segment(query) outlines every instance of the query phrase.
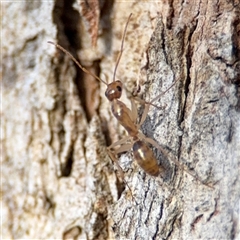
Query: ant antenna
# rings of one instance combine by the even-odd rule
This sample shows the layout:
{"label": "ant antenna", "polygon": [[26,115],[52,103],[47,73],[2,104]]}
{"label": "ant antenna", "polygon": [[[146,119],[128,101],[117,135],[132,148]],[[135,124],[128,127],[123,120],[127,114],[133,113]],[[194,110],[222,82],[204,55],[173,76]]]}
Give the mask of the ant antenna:
{"label": "ant antenna", "polygon": [[55,45],[55,47],[59,49],[71,58],[82,71],[89,74],[98,80],[106,85],[108,85],[107,83],[91,72],[89,71],[85,68],[74,58],[72,54],[58,44],[50,41],[47,42],[53,45]]}
{"label": "ant antenna", "polygon": [[117,68],[119,64],[123,51],[124,42],[127,28],[129,22],[132,15],[132,13],[131,13],[128,18],[128,20],[125,27],[123,35],[123,39],[122,40],[120,52],[119,52],[116,64],[114,71],[113,77],[113,81],[114,83],[115,79]]}

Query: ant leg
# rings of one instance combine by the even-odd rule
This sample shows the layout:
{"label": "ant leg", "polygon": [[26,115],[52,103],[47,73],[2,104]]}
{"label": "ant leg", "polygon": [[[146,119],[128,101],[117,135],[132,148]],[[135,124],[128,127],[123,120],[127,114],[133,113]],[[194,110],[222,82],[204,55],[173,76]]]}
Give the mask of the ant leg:
{"label": "ant leg", "polygon": [[174,82],[174,83],[163,92],[161,93],[149,102],[147,102],[143,100],[138,97],[134,97],[135,100],[140,102],[140,104],[144,104],[145,106],[144,111],[141,118],[139,125],[138,123],[138,127],[139,129],[141,125],[142,125],[146,118],[149,111],[149,107],[152,106],[159,108],[159,107],[153,104],[153,103],[167,92],[175,85],[177,81]]}
{"label": "ant leg", "polygon": [[148,114],[150,105],[149,104],[145,104],[145,105],[143,113],[141,117],[140,123],[138,125],[138,129],[139,129],[146,119],[147,115]]}
{"label": "ant leg", "polygon": [[149,104],[151,104],[161,97],[162,96],[167,92],[175,85],[178,80],[175,80],[177,81],[173,81],[175,82],[163,92],[150,101]]}
{"label": "ant leg", "polygon": [[[139,129],[141,125],[142,125],[145,120],[147,116],[148,110],[149,112],[149,108],[151,104],[152,103],[147,103],[143,100],[137,97],[129,97],[131,102],[131,111],[129,108],[128,114],[133,122],[138,126],[138,130]],[[147,105],[147,107],[145,106],[143,116],[142,114],[141,120],[139,124],[137,122],[138,116],[138,112],[137,107],[135,101],[135,100],[139,101],[142,105]]]}
{"label": "ant leg", "polygon": [[133,122],[136,123],[137,121],[138,116],[137,107],[135,103],[133,98],[130,99],[131,103],[131,116],[130,116]]}
{"label": "ant leg", "polygon": [[[204,185],[212,189],[214,189],[214,187],[206,183],[205,183],[195,175],[191,173],[191,172],[178,162],[176,158],[171,157],[171,160],[181,169],[186,172],[190,175],[195,179],[200,182]],[[141,138],[145,140],[147,142],[151,144],[158,149],[159,149],[164,156],[164,157],[168,159],[167,157],[168,155],[167,151],[162,147],[154,140],[150,138],[148,138],[144,135],[141,132],[140,134]]]}
{"label": "ant leg", "polygon": [[[123,182],[127,185],[130,191],[131,191],[130,188],[124,178],[124,173],[121,167],[118,162],[118,159],[116,158],[116,154],[129,151],[131,149],[132,145],[133,144],[125,144],[123,145],[122,144],[131,138],[128,136],[125,137],[121,139],[122,140],[117,141],[109,146],[107,149],[108,154],[117,167],[121,178]],[[122,145],[122,146],[118,147],[120,148],[116,149],[113,148],[119,145]]]}
{"label": "ant leg", "polygon": [[126,142],[126,141],[130,139],[130,138],[131,137],[127,136],[123,138],[118,141],[117,141],[113,143],[109,146],[106,148],[110,149],[114,148],[116,146],[121,145]]}
{"label": "ant leg", "polygon": [[[109,149],[107,149],[108,153],[108,154],[117,167],[118,169],[118,171],[120,175],[120,177],[124,183],[125,183],[129,190],[131,195],[132,199],[133,200],[137,203],[133,195],[130,187],[124,177],[124,173],[121,167],[118,162],[118,160],[115,155],[116,154],[118,153],[114,152],[114,153]],[[131,148],[131,145],[128,146]]]}
{"label": "ant leg", "polygon": [[118,148],[119,149],[114,149],[115,153],[117,154],[125,152],[127,152],[132,148],[132,144],[128,143],[130,144],[125,144]]}
{"label": "ant leg", "polygon": [[110,157],[115,163],[121,174],[122,179],[124,179],[123,176],[123,171],[121,167],[118,162],[117,157],[116,159],[115,155],[120,153],[129,151],[132,147],[132,144],[125,144],[121,146],[117,149],[114,149],[115,146],[120,145],[123,143],[125,143],[129,138],[128,136],[114,143],[108,147],[107,146],[107,151]]}
{"label": "ant leg", "polygon": [[125,182],[124,177],[124,173],[120,165],[119,164],[117,159],[115,155],[115,152],[111,151],[112,150],[107,149],[108,154],[113,162],[114,162],[117,167],[120,174],[121,179]]}
{"label": "ant leg", "polygon": [[[156,100],[161,97],[164,93],[170,89],[173,85],[164,92],[159,95],[150,102],[147,102],[139,98],[135,98],[137,97],[133,98],[141,103],[139,104],[144,104],[145,106],[144,105],[144,110],[140,121],[138,125],[138,129],[139,129],[146,119],[147,115],[149,111],[150,106],[153,105],[151,106],[156,106],[152,103]],[[135,101],[134,104],[136,110],[137,112]],[[158,108],[157,105],[156,107]]]}

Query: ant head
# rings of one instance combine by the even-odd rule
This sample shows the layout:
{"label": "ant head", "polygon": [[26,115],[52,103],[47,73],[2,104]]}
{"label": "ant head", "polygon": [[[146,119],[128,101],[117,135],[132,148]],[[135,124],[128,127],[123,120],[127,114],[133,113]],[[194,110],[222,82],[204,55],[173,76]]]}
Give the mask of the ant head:
{"label": "ant head", "polygon": [[108,84],[107,88],[105,92],[105,96],[107,97],[109,101],[114,101],[112,100],[117,99],[121,97],[122,91],[122,82],[118,80],[116,81],[111,82],[113,83]]}

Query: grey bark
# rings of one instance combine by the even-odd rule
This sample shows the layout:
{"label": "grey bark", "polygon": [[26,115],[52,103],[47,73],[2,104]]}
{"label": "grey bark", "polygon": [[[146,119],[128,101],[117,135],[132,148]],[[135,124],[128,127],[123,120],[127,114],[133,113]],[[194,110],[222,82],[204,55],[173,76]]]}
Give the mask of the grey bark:
{"label": "grey bark", "polygon": [[[2,69],[3,73],[1,127],[2,161],[1,181],[2,197],[2,239],[34,238],[71,239],[239,239],[239,211],[240,115],[239,85],[240,81],[240,9],[239,2],[212,1],[176,2],[117,2],[103,1],[99,4],[101,15],[96,49],[91,46],[91,36],[88,30],[89,24],[82,15],[81,4],[60,1],[50,2],[23,1],[2,3]],[[125,173],[125,177],[130,189],[120,182],[105,147],[124,136],[124,132],[112,115],[107,100],[104,95],[105,85],[84,74],[63,54],[46,42],[50,40],[57,42],[74,54],[84,66],[98,75],[110,83],[121,41],[122,30],[131,11],[133,14],[128,29],[122,57],[117,74],[131,93],[137,81],[142,85],[140,96],[147,100],[151,100],[165,90],[176,80],[176,85],[155,102],[158,107],[152,106],[142,129],[143,133],[154,140],[168,152],[166,157],[153,148],[159,162],[166,170],[164,177],[153,178],[140,169],[132,157],[131,152],[121,155],[119,161]],[[180,167],[181,165],[197,177],[193,177]],[[173,159],[179,160],[179,166],[175,166]],[[140,106],[139,117],[143,113]]]}

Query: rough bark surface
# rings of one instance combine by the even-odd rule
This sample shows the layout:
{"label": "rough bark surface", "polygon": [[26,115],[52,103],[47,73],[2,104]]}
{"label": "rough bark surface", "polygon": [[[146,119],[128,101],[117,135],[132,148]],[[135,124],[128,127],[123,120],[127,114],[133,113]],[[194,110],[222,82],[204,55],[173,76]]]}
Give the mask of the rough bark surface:
{"label": "rough bark surface", "polygon": [[[240,10],[239,1],[126,1],[92,1],[98,14],[88,14],[84,2],[56,0],[47,2],[34,1],[2,2],[2,69],[3,73],[2,90],[1,134],[2,154],[1,184],[2,198],[2,239],[138,239],[239,239],[239,219],[240,185],[239,176],[240,154]],[[130,190],[119,181],[106,149],[109,144],[126,135],[111,114],[109,103],[104,95],[106,86],[82,72],[63,54],[46,42],[50,40],[57,42],[68,50],[88,69],[107,81],[112,81],[113,72],[120,47],[123,29],[130,13],[133,13],[127,32],[123,55],[116,75],[131,93],[138,82],[141,86],[141,97],[149,101],[165,90],[176,80],[176,85],[155,102],[158,107],[151,106],[148,116],[142,127],[143,134],[153,139],[168,152],[167,158],[154,148],[155,155],[166,171],[162,177],[153,178],[140,169],[132,157],[131,152],[121,155],[119,161],[124,171]],[[173,159],[178,159],[179,165],[174,164]],[[182,168],[192,172],[194,178]],[[98,34],[96,47],[91,46],[96,40]],[[139,107],[139,117],[143,111]]]}

